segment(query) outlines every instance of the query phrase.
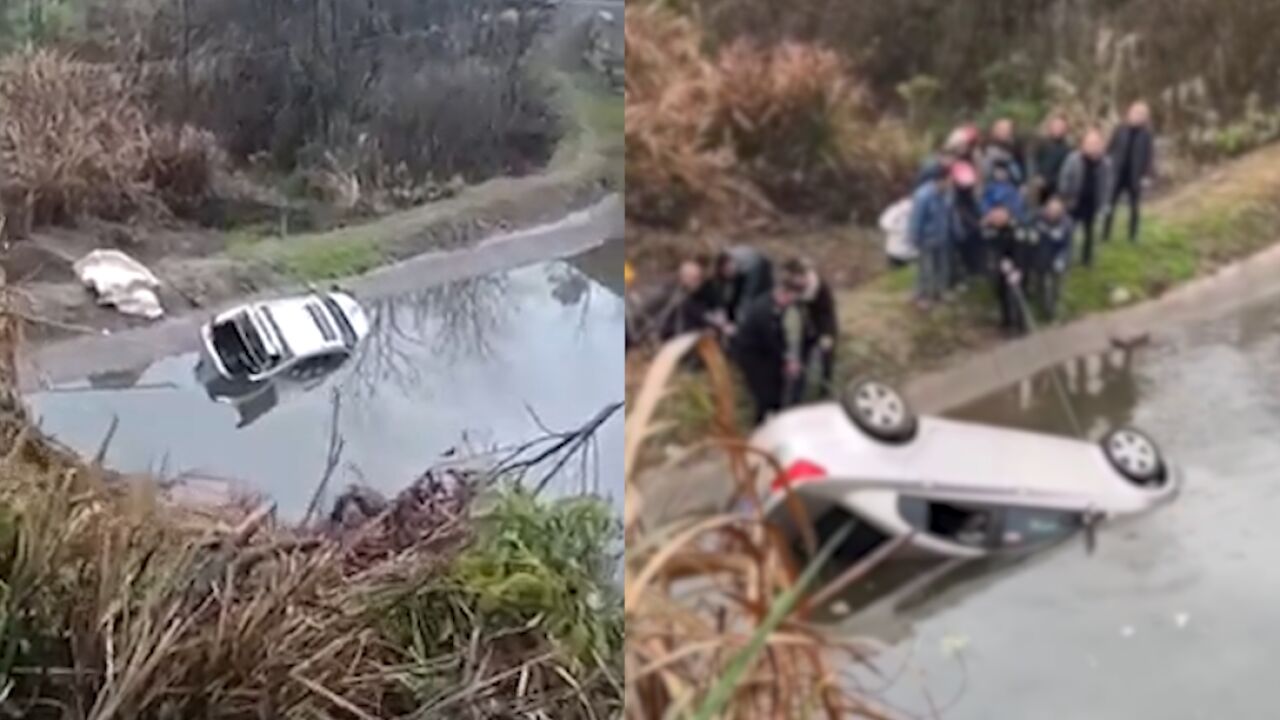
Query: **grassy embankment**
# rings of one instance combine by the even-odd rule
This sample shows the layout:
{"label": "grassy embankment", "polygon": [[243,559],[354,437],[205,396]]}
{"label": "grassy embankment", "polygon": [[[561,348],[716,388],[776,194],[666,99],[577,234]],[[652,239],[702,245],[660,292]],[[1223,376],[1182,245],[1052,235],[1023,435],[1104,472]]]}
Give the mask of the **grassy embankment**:
{"label": "grassy embankment", "polygon": [[[501,211],[491,208],[522,203],[523,179],[502,178],[465,189],[455,198],[414,208],[372,221],[329,231],[274,238],[277,229],[265,226],[243,229],[227,240],[230,257],[244,263],[268,265],[288,281],[319,281],[361,274],[407,253],[398,245],[417,245],[407,238],[435,232],[436,225],[463,226],[495,214],[494,221],[501,221]],[[536,205],[541,195],[550,204],[600,180],[620,188],[624,153],[622,145],[623,98],[603,87],[601,82],[583,73],[555,72],[550,73],[566,128],[546,169],[530,179],[529,202]],[[441,241],[426,245],[446,246],[465,230],[440,229]]]}

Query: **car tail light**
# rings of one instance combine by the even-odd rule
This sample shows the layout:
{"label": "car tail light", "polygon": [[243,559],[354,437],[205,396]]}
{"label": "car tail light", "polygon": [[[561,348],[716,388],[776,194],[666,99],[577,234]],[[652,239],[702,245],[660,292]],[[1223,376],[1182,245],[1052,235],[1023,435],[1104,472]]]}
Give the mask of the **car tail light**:
{"label": "car tail light", "polygon": [[815,463],[802,459],[793,462],[784,469],[782,473],[775,479],[772,490],[777,491],[788,487],[823,478],[827,475],[826,469]]}

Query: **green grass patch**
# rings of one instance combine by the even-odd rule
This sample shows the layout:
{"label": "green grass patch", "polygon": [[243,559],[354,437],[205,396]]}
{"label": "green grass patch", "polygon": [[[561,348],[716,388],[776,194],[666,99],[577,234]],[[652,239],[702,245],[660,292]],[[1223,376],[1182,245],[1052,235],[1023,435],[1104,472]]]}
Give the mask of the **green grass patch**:
{"label": "green grass patch", "polygon": [[305,241],[289,243],[276,259],[276,267],[289,277],[299,280],[331,280],[361,274],[378,266],[384,259],[376,244],[360,237]]}
{"label": "green grass patch", "polygon": [[572,73],[552,72],[553,82],[556,88],[557,102],[565,122],[564,134],[550,162],[552,169],[568,166],[585,153],[597,152],[608,157],[621,159],[624,154],[625,105],[623,96],[605,87],[602,81],[584,72]]}
{"label": "green grass patch", "polygon": [[225,240],[227,251],[234,256],[242,256],[251,248],[256,247],[259,243],[274,236],[278,229],[273,223],[256,223],[235,227],[226,231]]}

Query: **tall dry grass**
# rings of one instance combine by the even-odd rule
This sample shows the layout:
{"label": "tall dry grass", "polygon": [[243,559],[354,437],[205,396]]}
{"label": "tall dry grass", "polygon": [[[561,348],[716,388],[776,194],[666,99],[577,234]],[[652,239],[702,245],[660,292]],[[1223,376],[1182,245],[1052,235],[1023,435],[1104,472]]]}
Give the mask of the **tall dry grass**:
{"label": "tall dry grass", "polygon": [[820,215],[842,220],[852,213],[868,217],[878,211],[909,174],[912,146],[900,125],[879,119],[841,56],[820,46],[791,42],[767,46],[742,40],[710,54],[698,23],[655,4],[629,10],[626,20],[627,61],[626,96],[627,204],[628,216],[650,224],[672,225],[770,219],[777,214]]}
{"label": "tall dry grass", "polygon": [[119,477],[57,448],[27,421],[10,385],[19,323],[0,312],[0,715],[41,720],[336,718],[603,718],[621,713],[621,610],[612,592],[609,546],[617,543],[616,522],[604,504],[583,498],[550,503],[517,491],[489,492],[493,478],[484,470],[437,469],[368,514],[320,528],[299,528],[275,520],[269,505],[208,508],[172,504],[151,479]]}
{"label": "tall dry grass", "polygon": [[[734,426],[732,386],[725,361],[714,341],[685,335],[661,349],[637,392],[626,421],[626,695],[626,716],[640,720],[673,717],[755,719],[818,717],[841,718],[885,718],[890,716],[871,699],[860,695],[844,674],[852,666],[867,667],[873,647],[863,641],[839,638],[807,622],[810,604],[831,596],[869,570],[881,555],[846,571],[824,588],[816,587],[817,570],[832,549],[831,542],[819,549],[813,536],[805,539],[814,561],[802,569],[783,535],[762,515],[759,485],[768,483],[779,468],[747,447]],[[647,439],[659,430],[657,409],[682,358],[696,348],[715,390],[716,431],[705,443],[723,455],[737,488],[732,504],[741,510],[717,515],[676,518],[655,516],[646,506],[655,501],[657,476],[680,472],[671,466],[640,468]],[[788,503],[798,527],[808,527],[800,503]]]}
{"label": "tall dry grass", "polygon": [[153,124],[146,114],[135,79],[111,65],[83,63],[55,50],[36,49],[17,52],[0,59],[0,196],[10,232],[21,235],[40,224],[65,222],[83,215],[124,220],[140,212],[164,213],[170,209],[164,201],[199,199],[209,187],[217,149],[197,132]]}

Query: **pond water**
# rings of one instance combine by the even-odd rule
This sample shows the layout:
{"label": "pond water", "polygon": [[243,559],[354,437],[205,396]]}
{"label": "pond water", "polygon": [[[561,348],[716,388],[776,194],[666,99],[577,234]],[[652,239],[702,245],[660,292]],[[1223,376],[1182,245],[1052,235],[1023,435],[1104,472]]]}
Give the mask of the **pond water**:
{"label": "pond water", "polygon": [[[213,401],[195,376],[196,353],[176,354],[129,371],[108,373],[61,384],[26,396],[43,429],[74,448],[92,455],[117,417],[119,426],[107,450],[107,466],[123,471],[155,471],[169,477],[185,474],[234,479],[272,496],[285,518],[303,514],[327,466],[335,415],[342,448],[330,485],[330,494],[358,481],[391,495],[443,458],[523,443],[552,432],[580,428],[606,406],[622,401],[624,323],[621,242],[612,242],[573,258],[366,301],[374,329],[359,355],[315,387],[303,392],[268,393],[241,408]],[[588,458],[557,474],[551,488],[556,493],[598,492],[622,506],[622,411],[616,412],[597,434]]]}
{"label": "pond water", "polygon": [[[1280,551],[1280,440],[1280,303],[1270,302],[1213,322],[1165,333],[1149,348],[1082,358],[1056,370],[1082,426],[1094,438],[1115,424],[1131,424],[1148,431],[1187,472],[1187,486],[1177,502],[1148,516],[1102,530],[1092,557],[1078,540],[1019,563],[914,568],[898,576],[899,587],[845,621],[844,631],[880,637],[892,650],[878,662],[887,679],[857,673],[857,679],[907,715],[952,720],[1091,720],[1265,718],[1277,716],[1269,686],[1274,643],[1280,628],[1272,601],[1280,595],[1280,576],[1271,566]],[[1043,373],[951,413],[957,417],[1065,434],[1071,429],[1050,374]]]}

